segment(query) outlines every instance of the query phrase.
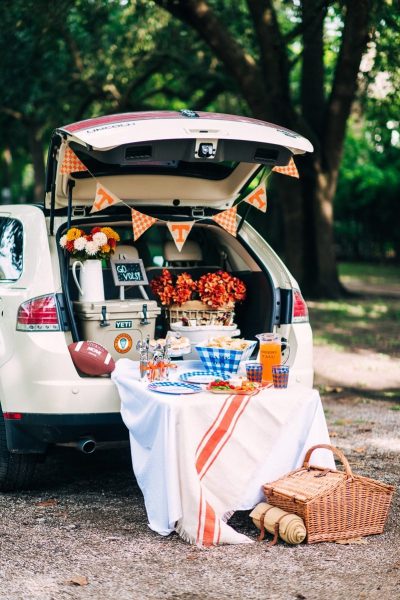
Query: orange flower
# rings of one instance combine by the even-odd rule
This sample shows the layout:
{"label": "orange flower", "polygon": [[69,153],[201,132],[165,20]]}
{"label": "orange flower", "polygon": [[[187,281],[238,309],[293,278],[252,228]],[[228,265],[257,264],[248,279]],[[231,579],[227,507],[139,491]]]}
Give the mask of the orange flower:
{"label": "orange flower", "polygon": [[232,305],[237,301],[242,301],[246,295],[246,285],[239,279],[222,270],[214,273],[208,273],[200,277],[199,281],[195,282],[189,273],[183,273],[177,276],[175,283],[171,274],[168,269],[163,269],[162,274],[151,281],[150,285],[153,292],[160,300],[163,305],[168,306],[173,303],[180,305],[189,300],[199,297],[202,302],[213,308],[217,308],[228,305]]}
{"label": "orange flower", "polygon": [[80,229],[73,227],[67,231],[66,237],[67,241],[72,241],[81,237],[83,232]]}
{"label": "orange flower", "polygon": [[113,239],[117,242],[120,241],[120,237],[118,233],[110,227],[102,227],[100,231],[106,235],[108,239]]}

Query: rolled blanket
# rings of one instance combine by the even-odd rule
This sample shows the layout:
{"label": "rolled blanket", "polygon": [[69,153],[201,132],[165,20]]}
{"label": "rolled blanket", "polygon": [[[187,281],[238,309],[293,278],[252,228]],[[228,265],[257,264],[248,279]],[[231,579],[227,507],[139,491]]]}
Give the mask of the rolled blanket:
{"label": "rolled blanket", "polygon": [[302,518],[294,514],[288,513],[276,507],[271,506],[268,503],[262,502],[255,507],[250,514],[254,524],[261,532],[259,540],[263,539],[264,528],[270,533],[275,535],[274,543],[278,534],[286,542],[290,544],[299,544],[305,539],[307,531]]}

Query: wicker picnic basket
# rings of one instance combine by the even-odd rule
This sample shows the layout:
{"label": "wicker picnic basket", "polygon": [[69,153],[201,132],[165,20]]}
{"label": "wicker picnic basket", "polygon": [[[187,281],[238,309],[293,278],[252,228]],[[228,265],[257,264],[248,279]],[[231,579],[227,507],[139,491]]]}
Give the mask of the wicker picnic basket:
{"label": "wicker picnic basket", "polygon": [[213,309],[199,300],[186,301],[181,305],[172,305],[166,309],[167,314],[167,318],[170,324],[174,323],[183,322],[187,324],[198,326],[203,325],[211,325],[228,326],[233,323],[234,313],[234,305],[228,305],[218,308]]}
{"label": "wicker picnic basket", "polygon": [[[341,540],[382,533],[384,528],[395,486],[388,485],[363,476],[354,475],[346,458],[340,450],[330,445],[321,444],[311,447],[306,453],[302,467],[291,472],[281,479],[263,486],[264,492],[268,503],[290,513],[295,513],[303,519],[307,530],[307,543]],[[309,465],[312,452],[318,448],[324,448],[332,451],[343,464],[345,471],[337,471]]]}

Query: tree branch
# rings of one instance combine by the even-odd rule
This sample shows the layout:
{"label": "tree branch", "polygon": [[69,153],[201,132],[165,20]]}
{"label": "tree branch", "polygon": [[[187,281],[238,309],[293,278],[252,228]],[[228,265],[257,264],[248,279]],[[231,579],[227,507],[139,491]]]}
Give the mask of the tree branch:
{"label": "tree branch", "polygon": [[369,20],[371,5],[371,0],[346,0],[346,14],[340,51],[335,70],[334,80],[326,112],[325,127],[325,134],[323,142],[324,162],[333,171],[337,171],[340,163],[347,120],[349,116],[357,88],[357,79],[362,56],[366,48],[369,37]]}
{"label": "tree branch", "polygon": [[153,74],[158,72],[164,61],[162,57],[159,57],[148,69],[135,79],[132,79],[129,83],[125,88],[122,93],[118,103],[118,110],[121,111],[127,107],[130,96],[133,90],[138,88],[144,84]]}
{"label": "tree branch", "polygon": [[[301,22],[291,30],[291,31],[284,35],[284,39],[286,44],[288,44],[301,34],[302,36],[308,28],[313,26],[314,16],[319,13],[319,11],[327,8],[334,3],[334,0],[314,0],[313,5],[308,18],[304,19],[304,12],[303,14]],[[310,2],[306,3],[310,6]]]}
{"label": "tree branch", "polygon": [[324,66],[323,59],[324,55],[323,38],[323,34],[324,20],[326,12],[325,2],[311,3],[307,0],[302,0],[302,18],[304,23],[309,23],[308,27],[304,27],[303,32],[303,54],[301,80],[301,100],[303,117],[313,133],[313,143],[317,144],[322,134],[323,122],[325,110],[324,85]]}
{"label": "tree branch", "polygon": [[22,122],[26,122],[26,118],[24,114],[21,112],[4,106],[0,106],[0,112],[9,116],[10,116],[15,119]]}
{"label": "tree branch", "polygon": [[255,61],[236,41],[225,26],[218,18],[205,0],[155,0],[157,4],[196,30],[214,52],[238,86],[243,96],[248,103],[254,115],[261,118],[268,118],[268,109],[266,102],[267,93],[260,70]]}
{"label": "tree branch", "polygon": [[251,15],[258,40],[261,53],[262,66],[264,77],[268,87],[268,95],[272,120],[286,126],[293,127],[296,121],[293,105],[290,95],[289,82],[289,66],[285,43],[280,30],[274,6],[272,0],[247,0],[249,11]]}

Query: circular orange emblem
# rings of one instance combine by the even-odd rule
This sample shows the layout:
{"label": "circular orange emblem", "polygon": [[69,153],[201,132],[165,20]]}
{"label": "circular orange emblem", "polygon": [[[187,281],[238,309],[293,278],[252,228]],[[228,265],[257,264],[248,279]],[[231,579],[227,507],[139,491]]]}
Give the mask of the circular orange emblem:
{"label": "circular orange emblem", "polygon": [[132,339],[130,335],[126,333],[122,333],[117,336],[114,341],[114,347],[117,352],[123,354],[128,352],[131,350],[133,343]]}

